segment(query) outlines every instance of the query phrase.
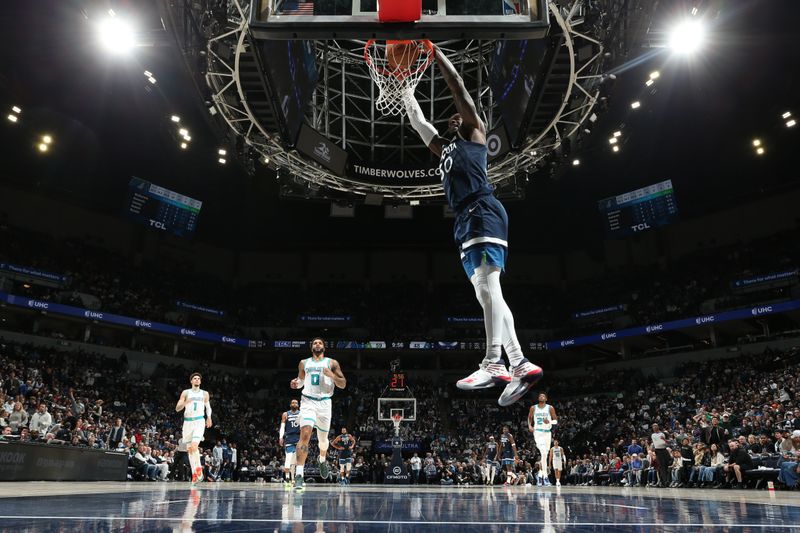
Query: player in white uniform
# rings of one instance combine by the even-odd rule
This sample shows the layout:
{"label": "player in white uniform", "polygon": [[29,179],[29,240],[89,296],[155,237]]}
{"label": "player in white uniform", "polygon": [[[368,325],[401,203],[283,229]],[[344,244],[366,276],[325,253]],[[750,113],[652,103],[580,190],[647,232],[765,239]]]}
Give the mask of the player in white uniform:
{"label": "player in white uniform", "polygon": [[195,484],[203,480],[203,474],[199,450],[199,445],[203,438],[205,429],[212,426],[210,399],[208,392],[200,389],[202,378],[201,374],[195,372],[190,377],[191,389],[187,389],[182,392],[176,406],[176,412],[184,411],[184,418],[182,438],[187,445],[187,449],[192,475],[192,483]]}
{"label": "player in white uniform", "polygon": [[311,341],[312,357],[299,362],[298,377],[291,381],[290,386],[294,389],[303,389],[300,407],[300,423],[301,431],[296,453],[295,489],[302,490],[304,486],[303,471],[308,452],[312,428],[316,428],[320,451],[319,460],[321,478],[327,478],[330,474],[330,467],[327,462],[328,436],[330,428],[334,387],[345,389],[346,380],[337,361],[326,357],[324,339],[316,338]]}
{"label": "player in white uniform", "polygon": [[560,447],[557,439],[553,439],[553,446],[550,451],[550,464],[552,465],[555,475],[557,488],[561,486],[560,482],[561,472],[563,469],[563,465],[566,459],[564,453],[563,448]]}
{"label": "player in white uniform", "polygon": [[537,475],[537,479],[541,479],[544,486],[549,486],[547,460],[551,445],[551,430],[552,426],[557,424],[557,418],[556,413],[553,407],[547,404],[547,394],[543,392],[538,395],[538,403],[530,408],[528,416],[528,427],[533,435],[536,446],[541,455],[540,470]]}

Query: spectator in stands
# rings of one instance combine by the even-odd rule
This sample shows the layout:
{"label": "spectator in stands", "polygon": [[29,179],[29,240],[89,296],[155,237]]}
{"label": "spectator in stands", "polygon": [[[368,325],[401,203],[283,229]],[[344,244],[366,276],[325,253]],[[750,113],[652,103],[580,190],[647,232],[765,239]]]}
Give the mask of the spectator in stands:
{"label": "spectator in stands", "polygon": [[729,435],[726,430],[719,425],[719,420],[716,416],[711,419],[711,426],[707,427],[705,432],[704,441],[707,446],[715,443],[719,448],[721,445]]}
{"label": "spectator in stands", "polygon": [[122,418],[116,418],[114,426],[110,430],[108,441],[108,447],[111,449],[116,449],[126,436],[125,428],[122,423]]}
{"label": "spectator in stands", "polygon": [[792,447],[783,453],[778,466],[780,470],[778,480],[787,487],[792,488],[798,486],[798,474],[800,474],[800,430],[795,430],[792,435]]}
{"label": "spectator in stands", "polygon": [[47,406],[43,402],[38,405],[37,412],[33,414],[30,419],[29,428],[31,432],[37,432],[42,435],[45,434],[52,424],[52,417],[47,410]]}
{"label": "spectator in stands", "polygon": [[20,428],[28,426],[29,417],[27,411],[24,410],[21,402],[18,401],[13,404],[13,409],[8,418],[8,424],[14,433],[19,432]]}
{"label": "spectator in stands", "polygon": [[[743,474],[746,471],[753,468],[753,463],[749,454],[740,445],[739,440],[732,440],[728,443],[730,450],[727,464],[722,468],[726,475],[725,484],[737,488],[742,488]],[[736,482],[732,483],[735,477]]]}
{"label": "spectator in stands", "polygon": [[137,446],[135,454],[131,458],[131,464],[141,476],[149,480],[157,480],[158,470],[154,464],[150,464],[147,458],[147,452],[145,444],[141,443]]}
{"label": "spectator in stands", "polygon": [[631,439],[631,444],[627,448],[627,453],[632,456],[635,455],[642,455],[643,451],[642,447],[638,444],[638,440],[635,438]]}
{"label": "spectator in stands", "polygon": [[418,484],[420,475],[422,461],[416,452],[415,452],[410,460],[412,484]]}
{"label": "spectator in stands", "polygon": [[688,486],[692,487],[700,485],[700,479],[703,468],[710,464],[710,456],[707,450],[704,443],[696,443],[693,453],[693,462],[688,480]]}

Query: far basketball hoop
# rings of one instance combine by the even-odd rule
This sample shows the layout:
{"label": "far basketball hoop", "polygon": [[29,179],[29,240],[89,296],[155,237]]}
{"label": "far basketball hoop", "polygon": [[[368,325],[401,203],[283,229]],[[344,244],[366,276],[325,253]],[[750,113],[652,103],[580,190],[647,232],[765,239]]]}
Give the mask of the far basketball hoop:
{"label": "far basketball hoop", "polygon": [[395,434],[397,436],[399,435],[399,431],[400,425],[403,419],[403,409],[393,410],[391,411],[396,411],[398,412],[393,412],[391,416],[392,422],[394,426]]}
{"label": "far basketball hoop", "polygon": [[372,39],[366,42],[364,53],[364,58],[369,68],[371,77],[378,87],[379,93],[375,103],[377,109],[384,115],[397,115],[405,112],[405,106],[403,102],[404,95],[408,92],[413,93],[427,68],[434,58],[434,49],[430,41],[379,41]]}

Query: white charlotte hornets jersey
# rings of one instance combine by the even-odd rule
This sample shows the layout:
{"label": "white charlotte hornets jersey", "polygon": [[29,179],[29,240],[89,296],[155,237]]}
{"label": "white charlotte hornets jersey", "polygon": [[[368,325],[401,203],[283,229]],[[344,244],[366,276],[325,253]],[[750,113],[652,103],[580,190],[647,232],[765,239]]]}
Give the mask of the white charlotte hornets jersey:
{"label": "white charlotte hornets jersey", "polygon": [[195,391],[192,389],[187,389],[183,392],[186,394],[186,401],[184,411],[184,418],[187,419],[200,417],[201,419],[204,415],[205,391],[201,389]]}
{"label": "white charlotte hornets jersey", "polygon": [[552,449],[553,455],[553,461],[556,462],[561,462],[562,458],[562,451],[561,447],[555,447]]}
{"label": "white charlotte hornets jersey", "polygon": [[[534,430],[550,430],[552,426],[550,410],[549,404],[545,404],[545,406],[541,409],[537,403],[534,407]],[[548,422],[544,423],[546,419]]]}
{"label": "white charlotte hornets jersey", "polygon": [[313,399],[324,399],[329,398],[333,395],[334,389],[334,384],[333,379],[323,374],[323,368],[330,368],[330,359],[325,357],[316,362],[313,358],[309,358],[304,361],[305,380],[304,381],[303,395]]}

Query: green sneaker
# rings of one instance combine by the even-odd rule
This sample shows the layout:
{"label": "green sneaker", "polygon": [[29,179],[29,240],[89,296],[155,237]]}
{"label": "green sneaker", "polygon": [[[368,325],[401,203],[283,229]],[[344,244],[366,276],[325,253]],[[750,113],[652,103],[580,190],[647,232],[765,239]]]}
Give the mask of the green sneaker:
{"label": "green sneaker", "polygon": [[303,476],[297,475],[299,476],[295,476],[294,487],[295,491],[301,491],[305,490],[304,480]]}
{"label": "green sneaker", "polygon": [[326,461],[322,462],[319,462],[320,474],[321,478],[324,479],[328,479],[330,475],[330,464]]}

